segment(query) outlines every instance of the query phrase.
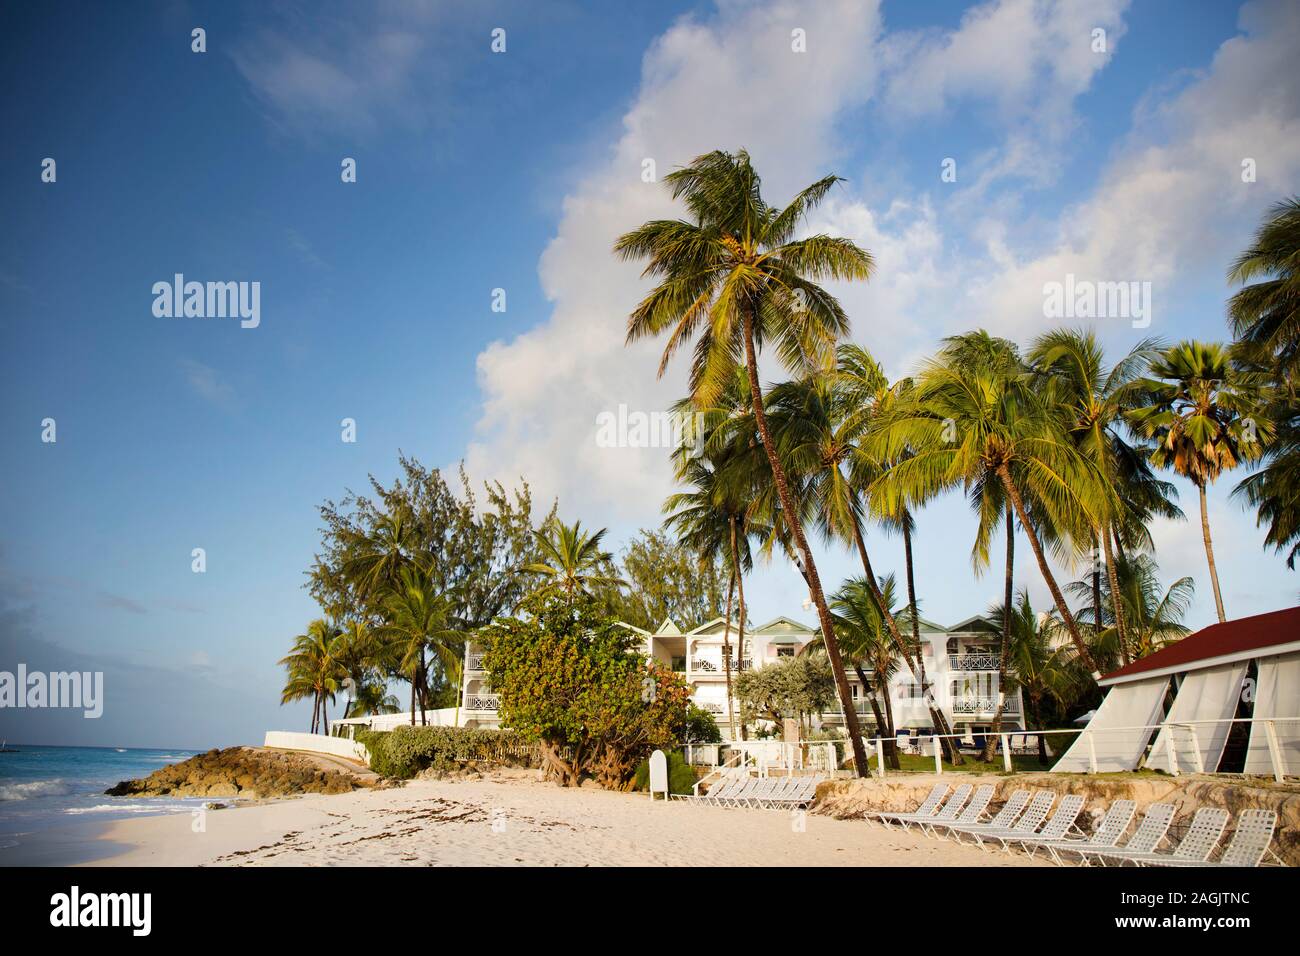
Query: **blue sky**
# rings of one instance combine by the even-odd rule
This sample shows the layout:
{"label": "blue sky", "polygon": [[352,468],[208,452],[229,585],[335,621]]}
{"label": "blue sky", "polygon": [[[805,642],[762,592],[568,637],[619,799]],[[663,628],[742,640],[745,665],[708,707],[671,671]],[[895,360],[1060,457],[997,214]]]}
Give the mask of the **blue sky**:
{"label": "blue sky", "polygon": [[[660,175],[705,149],[749,147],[774,202],[828,171],[848,179],[813,225],[851,235],[878,257],[876,280],[841,291],[858,339],[902,375],[943,335],[982,325],[1026,343],[1043,329],[1041,282],[1061,274],[1153,281],[1157,309],[1151,335],[1223,337],[1224,269],[1269,203],[1295,190],[1300,164],[1300,86],[1289,61],[1300,32],[1289,4],[998,2],[984,4],[836,3],[392,3],[362,14],[345,5],[7,6],[0,15],[6,149],[0,152],[0,337],[5,519],[0,535],[0,666],[104,668],[109,703],[99,722],[31,712],[0,734],[40,742],[183,746],[256,742],[268,727],[305,728],[308,708],[278,707],[278,656],[316,611],[300,585],[318,539],[317,504],[394,472],[399,448],[432,465],[466,461],[474,479],[526,477],[568,517],[611,529],[613,544],[656,522],[668,479],[662,452],[595,447],[594,415],[619,405],[662,410],[681,394],[682,368],[656,382],[654,347],[624,349],[621,326],[643,285],[607,252],[617,233],[672,210],[660,185],[641,182],[642,160],[653,158]],[[917,573],[926,617],[951,623],[985,608],[998,585],[971,574],[966,506],[951,498],[921,515]],[[1294,602],[1297,585],[1223,487],[1211,502],[1229,614],[1255,613]],[[150,287],[179,271],[191,279],[260,281],[262,324],[154,317]],[[1197,527],[1185,524],[1156,529],[1161,568],[1198,579],[1194,625],[1213,618]],[[773,565],[750,590],[755,618],[802,613],[797,574]],[[1129,324],[1105,319],[1098,330],[1116,352],[1137,339]],[[824,578],[853,573],[848,556],[826,550]],[[875,537],[882,571],[900,563],[898,542]],[[1257,182],[1240,182],[1240,157],[1258,160]],[[1043,607],[1047,596],[1028,564],[1021,575]],[[1087,49],[1092,28],[1107,30],[1107,53]],[[357,159],[358,182],[340,182],[342,158]],[[957,159],[957,183],[939,182],[943,158]],[[339,441],[343,417],[357,420],[358,442]],[[207,53],[190,52],[193,27],[207,30]],[[205,548],[208,572],[192,574],[190,551]],[[57,443],[39,441],[44,418],[57,420]],[[57,160],[57,183],[40,181],[43,158]],[[506,29],[506,53],[490,52],[491,30]],[[490,310],[492,289],[507,290],[507,312]],[[790,50],[791,30],[805,30],[807,53]]]}

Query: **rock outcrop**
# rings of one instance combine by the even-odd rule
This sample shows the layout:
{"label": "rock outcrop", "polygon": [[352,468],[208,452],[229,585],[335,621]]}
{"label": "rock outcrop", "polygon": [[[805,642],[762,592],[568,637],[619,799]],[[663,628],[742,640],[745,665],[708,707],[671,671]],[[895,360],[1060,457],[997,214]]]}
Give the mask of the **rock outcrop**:
{"label": "rock outcrop", "polygon": [[[1051,789],[1061,794],[1074,793],[1085,796],[1094,823],[1114,799],[1135,799],[1139,815],[1150,804],[1160,802],[1175,804],[1175,833],[1203,806],[1227,808],[1233,816],[1246,808],[1267,808],[1278,812],[1278,823],[1271,849],[1289,865],[1300,866],[1300,789],[1293,784],[1280,785],[1267,778],[1228,779],[1205,775],[1170,776],[1145,774],[1046,774],[985,775],[953,773],[942,778],[952,787],[960,783],[995,784],[994,806],[1001,804],[1015,789]],[[880,779],[831,781],[819,787],[813,812],[841,819],[861,816],[866,811],[911,811],[924,799],[937,780],[933,775],[901,774]],[[1091,828],[1085,816],[1082,826]]]}
{"label": "rock outcrop", "polygon": [[142,779],[122,781],[105,792],[110,796],[151,796],[268,798],[309,793],[335,794],[349,792],[356,786],[366,786],[368,782],[356,775],[322,767],[308,755],[246,747],[232,747],[208,752],[162,768]]}

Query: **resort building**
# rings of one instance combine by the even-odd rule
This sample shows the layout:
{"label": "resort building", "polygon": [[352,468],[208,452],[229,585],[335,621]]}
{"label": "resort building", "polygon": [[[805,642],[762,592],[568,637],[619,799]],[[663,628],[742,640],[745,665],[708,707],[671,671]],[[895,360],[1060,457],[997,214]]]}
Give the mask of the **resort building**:
{"label": "resort building", "polygon": [[[954,732],[976,736],[987,731],[998,704],[998,628],[992,621],[978,615],[948,628],[922,620],[920,626],[921,659],[937,705],[946,716]],[[682,675],[691,688],[694,703],[714,715],[725,738],[728,734],[726,683],[723,646],[727,638],[726,620],[721,617],[684,632],[671,620],[666,620],[653,633],[624,624],[641,638],[643,653]],[[734,657],[738,647],[737,621],[730,628],[732,678],[744,670],[764,667],[786,657],[809,653],[820,631],[789,617],[779,617],[744,632],[744,658]],[[498,727],[497,701],[483,667],[481,649],[472,644],[467,647],[464,667],[462,725],[474,727]],[[891,678],[889,690],[897,731],[927,734],[934,726],[922,690],[905,664]],[[856,711],[864,734],[872,735],[877,731],[868,693],[851,667],[847,673]],[[1024,730],[1020,693],[1008,694],[1003,713],[1003,730]],[[844,727],[843,711],[837,707],[820,715],[817,723],[824,729]]]}

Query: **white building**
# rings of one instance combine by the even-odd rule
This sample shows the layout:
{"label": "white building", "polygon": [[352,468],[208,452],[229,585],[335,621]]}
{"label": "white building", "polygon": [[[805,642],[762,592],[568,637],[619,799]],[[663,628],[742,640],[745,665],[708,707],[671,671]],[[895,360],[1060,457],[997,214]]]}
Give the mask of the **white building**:
{"label": "white building", "polygon": [[[976,735],[987,730],[998,703],[998,629],[990,620],[977,615],[949,628],[921,620],[920,635],[926,678],[954,732]],[[725,619],[721,617],[683,633],[673,621],[666,619],[654,633],[626,625],[643,639],[642,652],[682,675],[691,688],[694,703],[713,714],[727,737],[726,671],[721,653],[727,629]],[[744,658],[732,658],[732,674],[773,663],[783,657],[801,654],[818,635],[818,630],[787,617],[778,617],[745,633]],[[463,726],[498,727],[497,700],[490,687],[478,646],[467,646],[463,683]],[[896,729],[932,732],[932,719],[920,688],[905,664],[891,677],[890,692]],[[847,674],[863,734],[875,734],[874,713],[856,673],[849,667]],[[1017,690],[1007,697],[1002,717],[1005,731],[1024,730],[1021,696]],[[844,720],[841,708],[819,716],[822,727],[842,727]],[[737,626],[734,621],[729,634],[733,654],[737,647]]]}

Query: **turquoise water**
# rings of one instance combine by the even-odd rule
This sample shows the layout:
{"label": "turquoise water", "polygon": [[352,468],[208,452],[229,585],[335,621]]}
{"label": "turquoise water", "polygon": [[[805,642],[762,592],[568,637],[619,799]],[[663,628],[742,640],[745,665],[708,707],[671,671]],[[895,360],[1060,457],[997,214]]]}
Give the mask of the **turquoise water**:
{"label": "turquoise water", "polygon": [[196,750],[33,746],[9,742],[18,752],[0,754],[0,864],[16,848],[29,849],[31,844],[57,838],[60,832],[83,823],[108,821],[151,813],[188,812],[206,801],[198,798],[125,798],[105,796],[104,790],[122,780],[143,777],[167,764],[194,756]]}

